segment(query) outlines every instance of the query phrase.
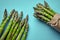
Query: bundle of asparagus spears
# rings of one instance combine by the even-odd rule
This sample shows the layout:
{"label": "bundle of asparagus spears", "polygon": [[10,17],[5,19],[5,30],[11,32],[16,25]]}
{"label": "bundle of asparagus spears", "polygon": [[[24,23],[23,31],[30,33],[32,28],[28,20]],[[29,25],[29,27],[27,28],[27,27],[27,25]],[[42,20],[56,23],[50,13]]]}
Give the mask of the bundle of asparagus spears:
{"label": "bundle of asparagus spears", "polygon": [[23,18],[23,14],[22,10],[18,16],[18,11],[17,11],[14,9],[11,11],[9,17],[7,14],[7,9],[5,9],[2,22],[0,25],[0,40],[26,40],[27,35],[28,31],[28,26],[29,28],[28,21],[28,16],[27,14],[26,18],[22,19]]}
{"label": "bundle of asparagus spears", "polygon": [[32,7],[34,8],[34,17],[36,17],[36,18],[41,20],[42,21],[43,21],[48,24],[59,32],[60,32],[60,14],[57,14],[54,10],[53,12],[53,8],[52,10],[51,8],[46,1],[44,1],[44,5],[40,3],[37,4],[36,7]]}

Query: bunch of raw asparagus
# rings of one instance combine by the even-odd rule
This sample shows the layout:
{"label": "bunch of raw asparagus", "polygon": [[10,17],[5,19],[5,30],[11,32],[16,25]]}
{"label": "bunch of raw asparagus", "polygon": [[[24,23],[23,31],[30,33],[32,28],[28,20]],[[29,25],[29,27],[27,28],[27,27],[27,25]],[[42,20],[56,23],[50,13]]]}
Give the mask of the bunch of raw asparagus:
{"label": "bunch of raw asparagus", "polygon": [[50,7],[46,1],[44,1],[44,5],[40,3],[39,2],[36,6],[38,7],[33,7],[34,9],[34,16],[39,19],[47,23],[48,22],[50,21],[55,14],[55,13]]}
{"label": "bunch of raw asparagus", "polygon": [[53,12],[53,8],[52,10],[46,1],[44,1],[44,5],[40,3],[37,4],[36,7],[32,7],[34,8],[34,17],[36,17],[36,18],[41,20],[42,21],[43,21],[48,24],[52,27],[56,29],[56,30],[60,32],[60,14],[57,14],[54,10]]}
{"label": "bunch of raw asparagus", "polygon": [[26,16],[27,17],[22,20],[23,14],[22,10],[18,16],[18,11],[17,11],[14,9],[11,11],[9,16],[7,16],[7,9],[5,9],[3,19],[1,24],[0,25],[0,40],[26,40],[27,35],[28,31],[28,25],[29,27],[28,22],[28,15]]}

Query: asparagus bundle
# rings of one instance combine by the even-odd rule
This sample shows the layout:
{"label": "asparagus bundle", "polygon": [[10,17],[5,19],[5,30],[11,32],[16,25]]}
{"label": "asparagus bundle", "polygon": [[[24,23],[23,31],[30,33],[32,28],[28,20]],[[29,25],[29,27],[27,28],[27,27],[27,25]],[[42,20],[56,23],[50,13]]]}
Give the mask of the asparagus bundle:
{"label": "asparagus bundle", "polygon": [[34,13],[35,11],[34,16],[35,17],[47,23],[52,26],[57,30],[60,32],[60,25],[59,27],[60,23],[59,25],[59,19],[60,19],[58,14],[56,14],[56,12],[52,10],[46,1],[44,1],[44,5],[40,3],[37,4],[36,7],[32,7],[34,8]]}
{"label": "asparagus bundle", "polygon": [[[13,35],[11,34],[15,32],[14,29],[14,28],[19,26],[19,22],[22,18],[22,14],[23,15],[21,12],[20,17],[16,18],[13,25],[12,26],[10,30],[8,35],[7,36],[6,40],[12,40]],[[16,16],[17,16],[17,15],[16,14]]]}
{"label": "asparagus bundle", "polygon": [[[26,16],[27,17],[22,20],[22,17],[23,17],[23,12],[21,11],[20,15],[18,16],[18,12],[13,9],[11,13],[9,16],[7,16],[7,10],[5,9],[5,11],[4,11],[4,17],[2,22],[0,26],[0,33],[3,33],[1,34],[0,40],[18,40],[19,39],[23,40],[23,39],[26,39],[27,36],[27,33],[28,31],[27,30],[29,29],[27,27],[28,27],[28,15]],[[7,24],[7,26],[6,29],[4,30],[6,24]],[[24,35],[26,35],[24,36]],[[8,24],[7,24],[8,23]],[[4,30],[4,31],[3,30]]]}

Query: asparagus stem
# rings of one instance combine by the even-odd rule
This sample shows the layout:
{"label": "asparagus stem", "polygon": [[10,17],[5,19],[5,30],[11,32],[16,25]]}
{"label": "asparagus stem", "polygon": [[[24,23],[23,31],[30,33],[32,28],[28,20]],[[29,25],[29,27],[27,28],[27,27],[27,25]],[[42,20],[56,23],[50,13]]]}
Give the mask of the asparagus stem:
{"label": "asparagus stem", "polygon": [[44,5],[46,9],[50,10],[52,13],[57,13],[53,11],[53,8],[52,10],[46,1],[44,1]]}
{"label": "asparagus stem", "polygon": [[15,10],[13,9],[11,12],[11,13],[6,19],[3,23],[2,25],[1,23],[0,34],[1,34],[4,28],[8,21],[11,17],[13,14]]}
{"label": "asparagus stem", "polygon": [[[24,25],[25,19],[23,19],[20,23],[20,24],[16,32],[13,36],[12,40],[15,40],[19,33],[23,25]],[[15,28],[14,27],[14,29],[15,29]]]}
{"label": "asparagus stem", "polygon": [[24,32],[21,40],[26,40],[27,35],[28,31],[28,25],[27,23],[26,28]]}
{"label": "asparagus stem", "polygon": [[[19,25],[19,24],[18,22],[13,30],[12,35],[14,35]],[[21,11],[19,18],[20,19],[19,22],[21,21],[23,16],[23,12]]]}
{"label": "asparagus stem", "polygon": [[10,30],[8,35],[7,36],[6,40],[11,40],[12,38],[12,34],[11,36],[14,26],[15,28],[15,24],[13,24],[11,29]]}
{"label": "asparagus stem", "polygon": [[39,4],[37,4],[37,7],[41,8],[47,12],[52,16],[54,16],[54,13],[51,12]]}
{"label": "asparagus stem", "polygon": [[13,23],[13,19],[15,14],[13,14],[11,19],[8,25],[8,26],[1,37],[0,40],[4,40],[8,33]]}
{"label": "asparagus stem", "polygon": [[13,30],[12,35],[14,35],[19,25],[19,24],[18,22]]}
{"label": "asparagus stem", "polygon": [[28,16],[27,14],[25,21],[25,23],[20,32],[17,38],[15,39],[17,40],[21,40],[21,38],[25,29],[26,26],[28,21]]}
{"label": "asparagus stem", "polygon": [[11,40],[11,36],[13,29],[18,21],[17,16],[18,18],[18,12],[15,12],[15,19],[11,28],[7,36],[6,40]]}

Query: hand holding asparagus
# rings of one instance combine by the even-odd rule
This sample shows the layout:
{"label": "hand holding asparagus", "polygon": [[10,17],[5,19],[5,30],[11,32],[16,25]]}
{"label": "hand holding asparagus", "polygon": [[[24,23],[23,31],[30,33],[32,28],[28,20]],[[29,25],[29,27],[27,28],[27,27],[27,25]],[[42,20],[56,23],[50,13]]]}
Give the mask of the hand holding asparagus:
{"label": "hand holding asparagus", "polygon": [[60,19],[59,21],[60,17],[60,14],[56,14],[56,12],[52,10],[46,1],[44,1],[44,5],[40,3],[37,4],[36,7],[32,7],[34,8],[34,17],[35,17],[49,24],[50,25],[58,31],[60,32],[60,21],[59,23]]}

